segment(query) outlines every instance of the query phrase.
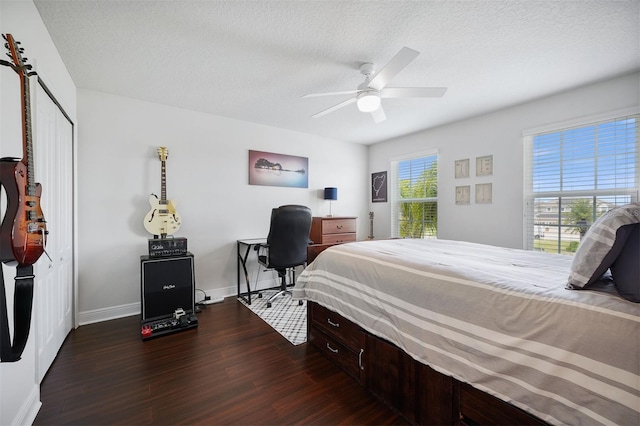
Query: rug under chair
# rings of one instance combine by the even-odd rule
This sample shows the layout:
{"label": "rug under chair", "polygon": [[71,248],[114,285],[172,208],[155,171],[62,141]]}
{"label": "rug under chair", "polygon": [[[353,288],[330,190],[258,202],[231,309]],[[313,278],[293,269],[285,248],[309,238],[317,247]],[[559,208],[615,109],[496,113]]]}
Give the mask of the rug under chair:
{"label": "rug under chair", "polygon": [[258,298],[257,294],[251,296],[251,306],[242,298],[237,299],[293,344],[296,345],[306,342],[307,338],[307,311],[306,300],[301,306],[297,300],[292,300],[291,295],[285,295],[277,298],[271,302],[272,306],[267,309],[267,300],[279,290],[262,290],[262,298]]}

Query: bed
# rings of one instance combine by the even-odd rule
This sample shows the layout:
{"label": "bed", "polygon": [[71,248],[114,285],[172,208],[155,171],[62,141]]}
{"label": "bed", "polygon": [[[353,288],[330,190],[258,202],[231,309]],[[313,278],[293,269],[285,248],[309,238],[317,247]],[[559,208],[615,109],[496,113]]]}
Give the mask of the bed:
{"label": "bed", "polygon": [[[607,424],[640,425],[640,305],[620,296],[612,281],[592,283],[579,291],[566,284],[575,260],[569,256],[504,248],[457,241],[436,240],[392,239],[351,243],[333,246],[319,254],[299,277],[293,291],[294,298],[309,300],[310,308],[319,305],[371,335],[398,348],[411,359],[462,385],[505,402],[547,424]],[[455,393],[451,421],[456,423],[460,395]],[[414,423],[422,420],[411,413],[407,418]]]}

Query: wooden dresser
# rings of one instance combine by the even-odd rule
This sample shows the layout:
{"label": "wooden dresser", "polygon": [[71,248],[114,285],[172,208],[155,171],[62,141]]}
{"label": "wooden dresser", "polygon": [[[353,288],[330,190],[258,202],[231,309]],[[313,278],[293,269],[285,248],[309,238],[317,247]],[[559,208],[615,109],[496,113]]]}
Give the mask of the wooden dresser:
{"label": "wooden dresser", "polygon": [[310,238],[314,244],[336,244],[356,241],[356,217],[313,217],[310,234]]}
{"label": "wooden dresser", "polygon": [[327,248],[333,245],[356,241],[356,217],[313,217],[310,234],[310,238],[314,243],[309,245],[307,251],[307,263],[311,263],[319,254]]}

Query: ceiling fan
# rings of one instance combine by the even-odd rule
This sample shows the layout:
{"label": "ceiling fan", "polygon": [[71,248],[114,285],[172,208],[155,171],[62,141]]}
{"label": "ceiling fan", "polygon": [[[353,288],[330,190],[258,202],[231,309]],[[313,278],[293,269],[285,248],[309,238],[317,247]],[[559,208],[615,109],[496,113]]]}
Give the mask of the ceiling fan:
{"label": "ceiling fan", "polygon": [[385,120],[386,116],[381,104],[381,98],[436,97],[443,97],[446,91],[447,87],[386,87],[393,77],[402,70],[418,56],[419,52],[404,46],[385,66],[374,75],[375,69],[373,63],[363,63],[360,67],[360,71],[365,77],[365,81],[358,86],[357,90],[321,93],[307,94],[302,98],[339,95],[355,94],[355,96],[313,115],[312,118],[318,118],[356,102],[359,111],[371,113],[373,119],[377,123]]}

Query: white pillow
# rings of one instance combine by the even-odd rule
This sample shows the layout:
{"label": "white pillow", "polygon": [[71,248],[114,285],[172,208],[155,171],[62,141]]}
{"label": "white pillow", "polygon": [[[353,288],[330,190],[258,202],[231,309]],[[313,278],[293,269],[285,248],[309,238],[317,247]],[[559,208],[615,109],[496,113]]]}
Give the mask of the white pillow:
{"label": "white pillow", "polygon": [[640,223],[640,203],[632,203],[612,209],[596,220],[584,236],[573,258],[567,285],[571,289],[577,289],[586,287],[599,279],[615,261],[622,250],[633,228],[625,225]]}

